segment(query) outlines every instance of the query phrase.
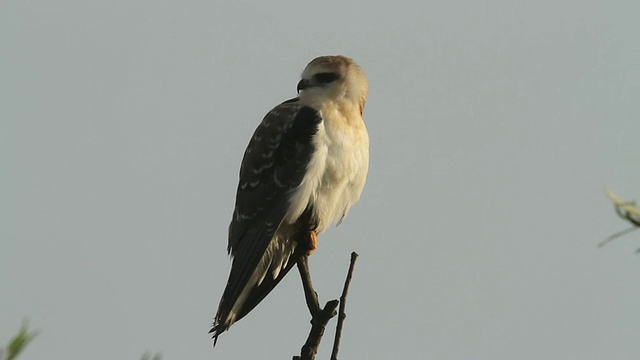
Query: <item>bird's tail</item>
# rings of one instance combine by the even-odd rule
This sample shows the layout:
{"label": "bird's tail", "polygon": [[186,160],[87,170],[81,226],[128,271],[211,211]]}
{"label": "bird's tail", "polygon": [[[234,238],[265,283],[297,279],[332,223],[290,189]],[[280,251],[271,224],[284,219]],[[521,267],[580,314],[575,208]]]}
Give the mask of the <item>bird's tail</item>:
{"label": "bird's tail", "polygon": [[231,325],[245,316],[263,300],[286,275],[296,262],[292,258],[296,246],[296,242],[281,239],[274,237],[252,272],[242,268],[243,263],[238,255],[234,257],[229,278],[210,331],[214,340],[214,347],[219,335],[228,330]]}

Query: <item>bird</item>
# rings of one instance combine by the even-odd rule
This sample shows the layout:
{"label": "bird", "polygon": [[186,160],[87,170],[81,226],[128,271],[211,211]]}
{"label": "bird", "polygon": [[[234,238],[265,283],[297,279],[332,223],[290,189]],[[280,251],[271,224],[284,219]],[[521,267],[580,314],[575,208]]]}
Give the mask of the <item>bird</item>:
{"label": "bird", "polygon": [[245,151],[241,165],[233,215],[229,226],[227,251],[232,260],[230,273],[210,331],[216,345],[218,336],[256,307],[286,275],[296,262],[296,254],[310,255],[317,248],[317,236],[333,224],[340,224],[349,210],[359,199],[367,177],[369,165],[369,136],[362,116],[368,93],[368,81],[361,67],[351,58],[341,55],[318,57],[310,61],[303,71],[297,86],[298,96],[283,102],[268,112],[254,132]]}

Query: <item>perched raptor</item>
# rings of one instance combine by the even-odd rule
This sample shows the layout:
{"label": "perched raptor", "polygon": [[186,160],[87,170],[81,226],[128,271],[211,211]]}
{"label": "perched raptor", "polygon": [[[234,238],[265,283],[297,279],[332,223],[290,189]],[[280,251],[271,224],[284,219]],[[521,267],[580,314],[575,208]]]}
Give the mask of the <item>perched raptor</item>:
{"label": "perched raptor", "polygon": [[268,113],[255,131],[245,152],[240,170],[235,207],[229,230],[228,251],[232,258],[231,271],[210,331],[215,339],[235,322],[249,313],[282,279],[295,263],[294,252],[311,253],[317,246],[316,236],[334,223],[339,223],[359,198],[367,177],[369,157],[369,139],[362,115],[368,92],[367,80],[361,68],[350,58],[343,56],[323,56],[312,60],[306,67],[297,86],[299,96],[277,106]]}

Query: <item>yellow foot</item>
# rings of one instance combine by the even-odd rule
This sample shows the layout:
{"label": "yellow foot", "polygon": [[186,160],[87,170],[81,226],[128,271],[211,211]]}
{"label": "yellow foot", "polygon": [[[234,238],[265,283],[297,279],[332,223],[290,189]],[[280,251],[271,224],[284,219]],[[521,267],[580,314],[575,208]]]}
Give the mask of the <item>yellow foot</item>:
{"label": "yellow foot", "polygon": [[312,254],[317,247],[317,233],[314,231],[310,231],[308,234],[306,255],[308,256]]}

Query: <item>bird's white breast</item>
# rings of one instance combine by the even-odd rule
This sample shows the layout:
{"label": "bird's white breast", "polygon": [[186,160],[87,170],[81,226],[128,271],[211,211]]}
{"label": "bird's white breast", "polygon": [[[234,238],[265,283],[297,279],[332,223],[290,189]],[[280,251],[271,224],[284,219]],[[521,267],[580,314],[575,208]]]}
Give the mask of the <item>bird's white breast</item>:
{"label": "bird's white breast", "polygon": [[319,222],[316,231],[320,233],[327,229],[331,224],[340,221],[347,213],[349,209],[359,198],[365,183],[368,170],[369,153],[369,139],[359,109],[345,112],[331,106],[325,106],[320,110],[323,120],[312,140],[315,149],[302,182],[291,194],[291,204],[284,221],[294,223],[306,208],[311,205]]}

